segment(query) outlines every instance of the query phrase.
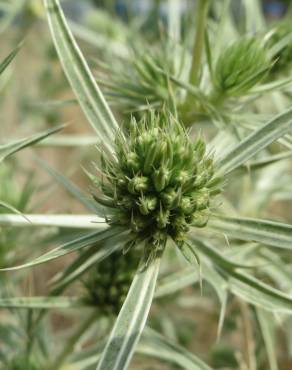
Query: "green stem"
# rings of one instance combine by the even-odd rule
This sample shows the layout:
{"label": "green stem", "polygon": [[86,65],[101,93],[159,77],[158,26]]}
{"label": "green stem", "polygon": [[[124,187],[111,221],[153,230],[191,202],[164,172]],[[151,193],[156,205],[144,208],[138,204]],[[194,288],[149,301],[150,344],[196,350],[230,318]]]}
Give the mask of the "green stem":
{"label": "green stem", "polygon": [[87,331],[97,318],[97,313],[95,309],[93,312],[81,325],[68,341],[67,343],[61,352],[57,357],[53,363],[49,368],[49,370],[57,370],[61,368],[64,363],[65,359],[74,351],[74,348],[80,339],[81,336]]}
{"label": "green stem", "polygon": [[193,85],[197,85],[199,81],[200,72],[201,68],[201,63],[203,54],[204,46],[204,41],[206,24],[209,6],[209,0],[198,0],[196,15],[196,32],[194,45],[193,49],[192,62],[190,76],[190,81]]}

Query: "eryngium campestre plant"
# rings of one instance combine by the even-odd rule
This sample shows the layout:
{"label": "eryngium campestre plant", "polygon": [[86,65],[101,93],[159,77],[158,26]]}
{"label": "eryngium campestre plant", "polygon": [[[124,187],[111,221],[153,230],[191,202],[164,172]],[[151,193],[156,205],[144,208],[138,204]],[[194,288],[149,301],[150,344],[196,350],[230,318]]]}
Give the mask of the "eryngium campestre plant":
{"label": "eryngium campestre plant", "polygon": [[270,62],[265,48],[261,42],[256,37],[244,37],[234,42],[221,53],[215,67],[215,88],[217,96],[240,96],[245,94],[265,77],[270,67]]}
{"label": "eryngium campestre plant", "polygon": [[220,191],[220,179],[214,176],[214,164],[211,156],[206,155],[206,147],[204,141],[198,137],[194,142],[190,139],[189,135],[181,125],[173,116],[157,115],[153,113],[146,116],[139,122],[132,119],[129,130],[129,134],[119,133],[115,143],[115,156],[113,160],[103,157],[101,162],[102,178],[101,188],[104,194],[95,196],[96,201],[112,209],[112,214],[109,218],[109,223],[127,226],[133,235],[133,241],[128,247],[134,245],[137,240],[141,241],[146,240],[157,250],[163,249],[169,236],[179,247],[183,245],[187,234],[191,226],[204,227],[208,221],[210,202],[213,196]]}
{"label": "eryngium campestre plant", "polygon": [[112,314],[118,314],[126,297],[128,291],[133,279],[133,277],[137,269],[139,260],[137,258],[137,254],[132,251],[129,251],[126,256],[118,252],[112,254],[101,263],[96,265],[84,281],[87,292],[85,299],[86,302],[97,307],[100,313],[105,315]]}

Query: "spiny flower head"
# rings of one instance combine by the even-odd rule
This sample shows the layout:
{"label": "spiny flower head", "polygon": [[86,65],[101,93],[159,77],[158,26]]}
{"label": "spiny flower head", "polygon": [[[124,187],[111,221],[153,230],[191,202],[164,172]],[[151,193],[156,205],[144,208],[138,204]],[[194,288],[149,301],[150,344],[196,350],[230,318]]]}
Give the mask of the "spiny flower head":
{"label": "spiny flower head", "polygon": [[[134,49],[132,58],[126,63],[122,62],[120,68],[114,71],[110,70],[106,80],[102,77],[101,84],[104,85],[104,90],[108,97],[113,97],[113,104],[116,104],[125,111],[137,112],[146,110],[150,107],[157,109],[162,108],[169,98],[169,82],[166,74],[177,76],[176,61],[180,56],[181,51],[176,50],[176,53],[173,52],[175,45],[171,50],[169,46],[149,49],[146,53],[141,51],[137,48]],[[109,78],[111,82],[108,82]]]}
{"label": "spiny flower head", "polygon": [[138,266],[137,254],[130,251],[126,256],[120,253],[114,253],[100,263],[96,265],[84,282],[87,292],[85,299],[87,302],[96,306],[102,314],[118,314],[126,297],[128,291]]}
{"label": "spiny flower head", "polygon": [[218,93],[231,96],[239,96],[244,94],[263,79],[267,73],[270,67],[270,63],[267,54],[266,50],[260,41],[254,37],[244,37],[234,42],[221,53],[215,67],[215,87]]}
{"label": "spiny flower head", "polygon": [[206,156],[206,147],[204,141],[200,138],[192,142],[188,134],[174,117],[151,113],[139,122],[132,119],[128,135],[120,132],[116,140],[116,152],[114,160],[102,159],[102,165],[103,179],[101,184],[102,194],[94,197],[99,203],[112,208],[112,215],[109,222],[113,224],[123,225],[129,228],[135,240],[146,240],[157,249],[163,249],[168,236],[180,246],[184,241],[191,226],[202,227],[207,224],[211,198],[220,191],[220,179],[215,177],[213,158]]}

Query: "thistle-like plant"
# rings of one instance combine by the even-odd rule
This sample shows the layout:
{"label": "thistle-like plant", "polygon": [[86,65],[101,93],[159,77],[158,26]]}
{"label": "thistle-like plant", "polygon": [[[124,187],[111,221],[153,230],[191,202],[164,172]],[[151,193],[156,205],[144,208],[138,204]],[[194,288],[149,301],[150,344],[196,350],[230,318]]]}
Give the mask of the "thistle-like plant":
{"label": "thistle-like plant", "polygon": [[[167,109],[162,113],[150,112],[137,122],[133,120],[123,129],[117,122],[93,77],[69,29],[57,0],[46,0],[50,27],[57,51],[67,77],[88,120],[98,136],[101,159],[96,173],[90,176],[96,186],[95,200],[85,194],[61,174],[42,162],[43,167],[90,211],[89,215],[25,215],[28,219],[40,225],[92,230],[21,266],[9,268],[16,269],[37,265],[78,250],[80,254],[54,280],[54,286],[49,297],[29,297],[2,299],[0,303],[3,307],[31,308],[82,307],[93,303],[74,297],[59,296],[67,286],[78,279],[90,268],[102,263],[105,269],[110,260],[123,252],[134,253],[140,262],[124,302],[111,332],[104,342],[99,343],[90,359],[90,366],[98,362],[97,370],[126,369],[141,338],[154,343],[161,349],[160,357],[188,369],[210,369],[209,366],[187,351],[158,335],[149,328],[144,329],[153,298],[167,292],[174,292],[201,279],[193,273],[200,268],[201,274],[215,289],[222,305],[221,328],[229,292],[240,299],[266,311],[281,313],[292,313],[292,300],[286,288],[281,287],[278,279],[269,277],[270,284],[264,283],[262,265],[253,263],[265,260],[263,256],[274,248],[280,255],[280,250],[291,252],[292,228],[288,224],[261,219],[239,216],[234,208],[228,204],[232,198],[227,189],[221,198],[222,205],[215,212],[210,206],[210,201],[220,187],[220,177],[230,185],[237,180],[240,184],[234,191],[238,197],[240,185],[254,176],[258,170],[289,156],[291,153],[270,154],[271,144],[292,130],[292,114],[291,109],[273,117],[247,135],[244,131],[244,138],[218,154],[214,140],[210,145],[214,157],[206,156],[204,143],[196,132],[185,131],[181,124],[181,112],[176,109],[178,116],[169,113]],[[172,264],[174,259],[167,259],[167,253],[174,248],[172,241],[176,243],[183,255],[192,264],[170,275],[166,288],[160,280],[156,294],[155,289],[161,261]],[[28,226],[27,221],[17,215],[1,215],[0,220],[3,225],[9,219],[12,224]],[[192,65],[192,81],[197,84],[200,76],[196,61]],[[189,93],[198,96],[196,88],[184,85]],[[95,304],[101,302],[102,293],[97,289]],[[226,240],[222,236],[228,238],[231,248],[226,250]],[[201,11],[205,12],[205,1],[201,1]],[[94,291],[93,285],[89,284],[90,292]],[[60,368],[61,360],[53,368]],[[113,261],[107,268],[108,273],[112,267]],[[123,258],[127,261],[127,253]]]}

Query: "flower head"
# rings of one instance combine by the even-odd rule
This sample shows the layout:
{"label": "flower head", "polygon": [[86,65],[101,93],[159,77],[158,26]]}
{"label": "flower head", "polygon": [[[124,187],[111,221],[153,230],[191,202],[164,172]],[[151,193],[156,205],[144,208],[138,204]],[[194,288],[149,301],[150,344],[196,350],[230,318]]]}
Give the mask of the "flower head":
{"label": "flower head", "polygon": [[231,96],[239,96],[244,94],[265,77],[270,67],[270,63],[265,49],[261,42],[256,37],[244,37],[234,42],[221,53],[215,67],[215,87],[219,93]]}
{"label": "flower head", "polygon": [[[178,66],[182,58],[180,55],[182,52],[175,49],[174,45],[171,49],[169,45],[149,49],[146,54],[137,48],[134,49],[132,58],[125,65],[125,61],[122,61],[120,68],[111,69],[106,79],[101,78],[101,83],[104,87],[105,92],[109,98],[113,97],[113,104],[117,105],[125,111],[137,112],[138,111],[144,111],[151,107],[158,110],[162,108],[169,99],[169,82],[166,74],[177,76],[178,72]],[[174,49],[177,51],[175,54]]]}
{"label": "flower head", "polygon": [[135,240],[147,240],[157,249],[163,248],[169,237],[179,245],[183,243],[191,226],[202,227],[207,224],[211,197],[219,191],[220,180],[214,176],[214,168],[213,159],[206,155],[206,149],[204,141],[200,138],[192,142],[188,134],[175,118],[152,114],[143,118],[139,123],[132,119],[128,136],[120,132],[116,140],[116,152],[113,161],[102,157],[102,166],[103,178],[101,186],[103,194],[94,197],[98,202],[112,208],[112,213],[109,222],[113,224],[123,225],[129,228]]}
{"label": "flower head", "polygon": [[92,271],[91,270],[88,277],[84,282],[87,292],[85,299],[90,304],[97,306],[101,313],[108,314],[118,314],[126,297],[127,293],[132,281],[138,265],[138,260],[136,254],[130,252],[127,254],[127,258],[122,254],[116,252],[112,254],[101,263],[97,264]]}

